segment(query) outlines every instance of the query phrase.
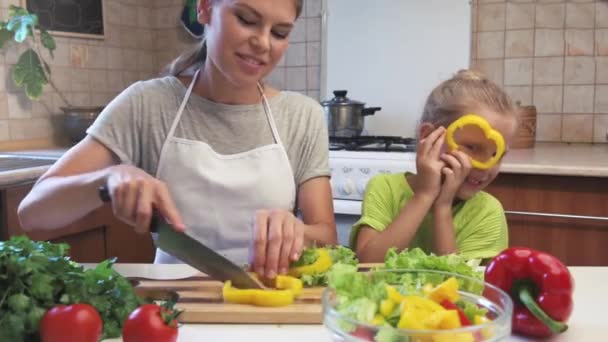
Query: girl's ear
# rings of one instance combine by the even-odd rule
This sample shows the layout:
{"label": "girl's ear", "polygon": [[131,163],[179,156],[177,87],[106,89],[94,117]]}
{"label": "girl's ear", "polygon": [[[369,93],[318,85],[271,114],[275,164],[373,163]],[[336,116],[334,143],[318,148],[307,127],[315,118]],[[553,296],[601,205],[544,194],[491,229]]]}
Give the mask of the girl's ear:
{"label": "girl's ear", "polygon": [[209,23],[211,16],[211,4],[212,0],[199,0],[197,6],[197,18],[199,22],[200,23],[204,25]]}
{"label": "girl's ear", "polygon": [[435,125],[431,124],[432,123],[424,122],[426,123],[422,123],[419,128],[419,139],[421,140],[425,138],[432,132],[436,129]]}

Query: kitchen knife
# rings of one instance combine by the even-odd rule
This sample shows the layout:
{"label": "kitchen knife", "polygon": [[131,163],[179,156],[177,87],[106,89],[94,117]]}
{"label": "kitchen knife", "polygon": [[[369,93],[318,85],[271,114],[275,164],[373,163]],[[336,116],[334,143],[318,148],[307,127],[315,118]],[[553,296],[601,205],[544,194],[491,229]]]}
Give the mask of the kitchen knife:
{"label": "kitchen knife", "polygon": [[[264,286],[243,269],[226,258],[203,244],[184,233],[175,231],[170,224],[159,213],[155,212],[151,220],[150,231],[159,233],[155,243],[157,247],[217,280],[224,281],[230,280],[235,287],[244,289],[249,288],[261,289]],[[103,202],[109,202],[112,200],[107,187],[103,186],[99,188],[99,195]]]}

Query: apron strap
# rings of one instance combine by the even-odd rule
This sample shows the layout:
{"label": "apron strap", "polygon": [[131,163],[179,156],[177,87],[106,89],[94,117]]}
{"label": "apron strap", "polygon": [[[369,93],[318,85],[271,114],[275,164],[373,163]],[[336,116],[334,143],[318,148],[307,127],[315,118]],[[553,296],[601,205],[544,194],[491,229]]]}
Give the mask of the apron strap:
{"label": "apron strap", "polygon": [[265,113],[270,126],[273,137],[275,141],[278,145],[283,146],[282,142],[279,135],[270,107],[270,106],[266,97],[263,89],[259,82],[257,84],[258,88],[262,96],[262,100]]}

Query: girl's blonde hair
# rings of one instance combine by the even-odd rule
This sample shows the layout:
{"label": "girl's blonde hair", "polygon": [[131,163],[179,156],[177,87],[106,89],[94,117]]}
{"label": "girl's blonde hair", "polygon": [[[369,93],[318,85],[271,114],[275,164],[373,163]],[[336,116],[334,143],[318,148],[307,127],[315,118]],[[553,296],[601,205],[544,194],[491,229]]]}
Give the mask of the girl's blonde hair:
{"label": "girl's blonde hair", "polygon": [[[195,47],[184,53],[171,62],[170,64],[166,66],[161,74],[176,76],[189,68],[202,65],[207,57],[207,48],[204,37]],[[304,0],[294,0],[296,8],[296,19],[301,15]],[[211,0],[214,2],[218,0]]]}
{"label": "girl's blonde hair", "polygon": [[431,123],[437,126],[446,126],[461,115],[475,109],[484,108],[500,114],[511,115],[517,119],[516,109],[511,99],[502,88],[482,74],[471,70],[460,70],[457,74],[435,87],[428,97],[422,114],[421,123]]}

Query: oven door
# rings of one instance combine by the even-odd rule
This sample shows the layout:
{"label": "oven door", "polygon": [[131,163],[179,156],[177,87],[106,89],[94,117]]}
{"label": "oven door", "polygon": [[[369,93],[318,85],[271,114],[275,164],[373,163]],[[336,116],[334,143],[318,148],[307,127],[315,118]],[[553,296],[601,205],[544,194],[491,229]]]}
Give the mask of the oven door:
{"label": "oven door", "polygon": [[358,200],[346,200],[334,199],[333,201],[338,239],[339,243],[345,246],[349,246],[349,241],[351,229],[353,225],[361,216],[361,207],[362,201]]}

